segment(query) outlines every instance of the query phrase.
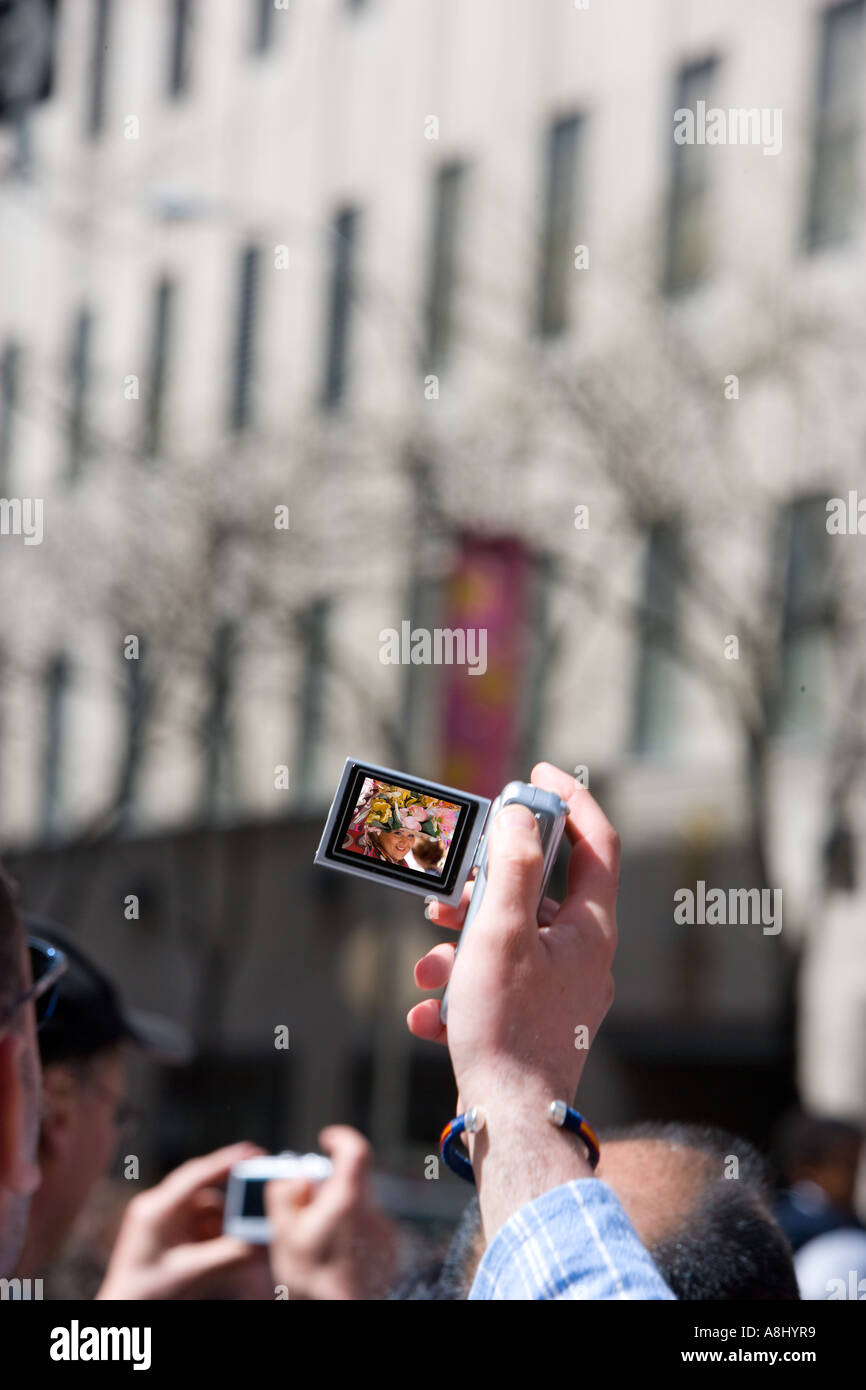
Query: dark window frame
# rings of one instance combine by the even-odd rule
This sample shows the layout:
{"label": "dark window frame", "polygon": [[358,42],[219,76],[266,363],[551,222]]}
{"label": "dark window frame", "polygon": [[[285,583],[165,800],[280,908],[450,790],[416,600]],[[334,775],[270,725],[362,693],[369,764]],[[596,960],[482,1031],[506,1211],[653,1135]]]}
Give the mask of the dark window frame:
{"label": "dark window frame", "polygon": [[464,208],[468,164],[461,160],[452,160],[440,166],[436,173],[433,196],[432,237],[430,251],[428,287],[425,310],[424,365],[431,371],[439,370],[447,361],[453,346],[455,325],[455,305],[459,279],[460,224]]}
{"label": "dark window frame", "polygon": [[193,35],[194,0],[172,0],[167,90],[170,100],[177,100],[189,92],[191,71],[191,42]]}
{"label": "dark window frame", "polygon": [[94,329],[94,314],[89,306],[83,305],[77,312],[73,326],[73,336],[70,360],[71,396],[68,425],[68,453],[67,476],[71,483],[77,482],[81,475],[84,461],[89,449],[89,435],[88,422],[91,391]]}
{"label": "dark window frame", "polygon": [[42,767],[42,799],[40,820],[43,836],[47,839],[55,838],[62,827],[64,811],[63,761],[66,741],[69,693],[71,685],[71,664],[65,652],[57,652],[51,658],[45,673],[45,696],[46,702]]}
{"label": "dark window frame", "polygon": [[553,119],[548,127],[546,136],[544,209],[539,259],[534,331],[543,339],[553,338],[565,333],[570,325],[570,304],[577,230],[580,171],[585,137],[586,117],[579,111]]}
{"label": "dark window frame", "polygon": [[349,374],[350,328],[356,290],[355,282],[360,212],[355,205],[344,205],[335,214],[332,225],[332,246],[322,401],[324,408],[332,409],[346,400]]}
{"label": "dark window frame", "polygon": [[[845,50],[848,37],[845,28],[846,19],[853,16],[858,24],[861,59],[866,59],[866,0],[842,0],[821,11],[819,18],[821,27],[815,88],[815,111],[804,236],[806,251],[815,251],[847,242],[855,230],[858,208],[862,204],[863,188],[860,173],[862,145],[864,139],[863,64],[860,69],[860,88],[846,93],[848,110],[837,95],[838,87],[830,70],[839,57],[838,44]],[[829,221],[825,182],[834,171],[829,156],[838,154],[840,145],[847,140],[850,144],[847,152],[848,170],[847,197],[841,225],[832,227]]]}
{"label": "dark window frame", "polygon": [[202,725],[203,773],[202,805],[206,819],[210,821],[221,819],[233,811],[238,795],[237,766],[237,733],[234,708],[239,650],[239,633],[235,622],[224,620],[214,628],[207,670],[209,698]]}
{"label": "dark window frame", "polygon": [[830,538],[827,528],[826,496],[816,493],[806,493],[791,499],[783,508],[779,523],[779,552],[782,580],[779,631],[778,681],[768,720],[770,730],[776,738],[816,737],[821,731],[820,719],[810,717],[802,723],[798,717],[792,685],[800,681],[802,673],[795,660],[804,642],[817,638],[832,650],[838,615],[837,603],[830,568]]}
{"label": "dark window frame", "polygon": [[235,339],[232,360],[232,377],[229,401],[229,427],[236,434],[244,432],[252,425],[255,413],[255,378],[257,362],[256,352],[261,302],[261,271],[263,259],[262,247],[254,243],[247,243],[240,253]]}
{"label": "dark window frame", "polygon": [[107,59],[110,42],[113,8],[113,0],[93,0],[93,24],[91,58],[87,91],[86,134],[92,140],[96,140],[105,128],[107,73]]}
{"label": "dark window frame", "polygon": [[14,339],[7,339],[0,353],[0,494],[7,495],[10,489],[14,456],[22,370],[23,351],[19,342]]}
{"label": "dark window frame", "polygon": [[166,392],[170,362],[170,342],[175,313],[176,283],[166,275],[162,275],[156,286],[145,408],[143,449],[146,455],[152,457],[159,453],[162,443],[166,399]]}
{"label": "dark window frame", "polygon": [[[712,185],[710,174],[712,166],[707,159],[708,147],[695,144],[677,144],[673,137],[674,123],[672,118],[670,129],[671,155],[664,236],[664,263],[663,286],[665,295],[672,297],[690,292],[705,282],[710,275],[712,259],[710,200]],[[682,65],[676,74],[673,113],[680,109],[694,109],[698,100],[705,100],[708,107],[713,104],[712,96],[721,65],[716,54]],[[689,245],[689,237],[694,238],[697,224],[697,253]],[[689,265],[690,249],[694,264]]]}
{"label": "dark window frame", "polygon": [[631,747],[637,757],[652,757],[670,752],[670,734],[676,727],[676,718],[660,724],[658,717],[659,703],[658,689],[667,683],[670,696],[674,693],[678,672],[678,635],[682,611],[682,597],[686,584],[686,554],[684,528],[680,517],[674,515],[658,519],[650,525],[646,538],[642,593],[643,611],[638,637]]}

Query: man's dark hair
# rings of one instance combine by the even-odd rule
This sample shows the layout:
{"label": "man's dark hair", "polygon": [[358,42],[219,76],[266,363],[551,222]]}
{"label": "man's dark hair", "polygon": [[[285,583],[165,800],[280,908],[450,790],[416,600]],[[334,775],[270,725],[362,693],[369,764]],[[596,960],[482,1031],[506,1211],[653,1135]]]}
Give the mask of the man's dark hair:
{"label": "man's dark hair", "polygon": [[717,1179],[704,1190],[686,1217],[683,1230],[654,1244],[649,1252],[666,1282],[679,1300],[745,1301],[788,1301],[800,1299],[790,1246],[771,1213],[734,1179]]}
{"label": "man's dark hair", "polygon": [[463,1210],[444,1258],[433,1262],[424,1269],[407,1275],[388,1297],[393,1300],[424,1301],[458,1301],[467,1299],[478,1260],[478,1243],[481,1227],[479,1203],[475,1196]]}
{"label": "man's dark hair", "polygon": [[0,1018],[24,987],[21,962],[22,935],[23,931],[16,905],[16,891],[14,883],[0,863]]}
{"label": "man's dark hair", "polygon": [[[626,1140],[660,1141],[702,1154],[715,1170],[684,1217],[681,1229],[662,1238],[650,1248],[650,1254],[668,1285],[679,1300],[710,1300],[787,1301],[800,1299],[789,1243],[772,1214],[772,1183],[769,1163],[753,1144],[716,1127],[675,1121],[662,1123],[645,1122],[603,1132],[603,1141]],[[727,1174],[732,1159],[736,1160],[736,1177]]]}
{"label": "man's dark hair", "polygon": [[[719,1168],[717,1177],[709,1177],[689,1211],[683,1217],[679,1228],[648,1249],[663,1279],[679,1300],[737,1300],[764,1301],[800,1300],[790,1248],[770,1209],[771,1191],[768,1164],[753,1145],[718,1128],[677,1122],[663,1123],[645,1122],[602,1132],[602,1143],[618,1141],[659,1141],[701,1153]],[[392,1296],[405,1299],[440,1300],[466,1298],[471,1280],[467,1275],[480,1224],[477,1198],[464,1211],[445,1259],[439,1266],[409,1280]],[[733,1155],[738,1161],[738,1177],[724,1177],[726,1164]]]}
{"label": "man's dark hair", "polygon": [[776,1132],[774,1149],[776,1164],[782,1181],[786,1186],[795,1181],[804,1169],[814,1167],[837,1155],[840,1149],[846,1149],[862,1143],[863,1134],[856,1122],[836,1117],[824,1117],[796,1112],[784,1117]]}
{"label": "man's dark hair", "polygon": [[771,1170],[768,1161],[752,1143],[715,1126],[679,1121],[644,1121],[622,1126],[615,1126],[599,1129],[599,1138],[602,1143],[643,1140],[658,1141],[688,1149],[701,1154],[717,1166],[718,1177],[724,1177],[728,1160],[732,1156],[737,1158],[738,1181],[746,1184],[751,1191],[769,1206],[772,1200]]}

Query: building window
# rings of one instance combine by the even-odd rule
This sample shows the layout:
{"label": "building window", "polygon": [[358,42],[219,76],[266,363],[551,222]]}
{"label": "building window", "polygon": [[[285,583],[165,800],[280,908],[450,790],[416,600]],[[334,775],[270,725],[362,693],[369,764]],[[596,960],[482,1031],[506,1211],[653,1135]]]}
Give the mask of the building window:
{"label": "building window", "polygon": [[266,52],[272,47],[274,34],[274,18],[276,11],[275,0],[254,0],[252,51],[256,54],[262,54]]}
{"label": "building window", "polygon": [[682,536],[679,522],[664,519],[651,527],[647,543],[644,582],[644,611],[638,637],[638,654],[633,746],[635,752],[642,755],[668,751],[672,745],[678,717],[676,697],[678,684],[677,641],[680,614],[679,609],[683,570]]}
{"label": "building window", "polygon": [[[707,276],[710,259],[709,163],[706,146],[695,143],[677,144],[673,137],[676,119],[672,116],[669,135],[672,157],[668,203],[665,278],[665,291],[671,295],[692,288]],[[718,65],[714,59],[684,67],[677,77],[674,111],[688,110],[696,114],[698,101],[711,108]]]}
{"label": "building window", "polygon": [[781,623],[781,645],[778,701],[773,724],[775,732],[783,736],[807,736],[820,730],[823,721],[822,708],[832,663],[835,610],[827,528],[826,497],[804,497],[792,502],[782,517],[784,584]]}
{"label": "building window", "polygon": [[0,493],[6,495],[10,487],[12,461],[14,445],[15,416],[18,403],[20,383],[21,354],[18,344],[8,341],[0,355]]}
{"label": "building window", "polygon": [[90,383],[93,327],[93,318],[88,310],[81,310],[75,319],[70,364],[71,392],[68,439],[68,474],[70,481],[76,481],[80,474],[88,449],[87,413]]}
{"label": "building window", "polygon": [[62,829],[64,812],[63,763],[65,751],[70,673],[68,659],[62,654],[58,654],[50,661],[45,678],[45,725],[43,749],[41,828],[47,838],[53,837]]}
{"label": "building window", "polygon": [[236,807],[237,781],[235,727],[233,709],[236,666],[237,632],[233,623],[223,622],[217,628],[214,634],[208,673],[209,699],[203,729],[204,761],[204,809],[208,819],[216,819],[232,813]]}
{"label": "building window", "polygon": [[170,97],[180,96],[188,90],[192,33],[193,0],[172,0],[171,40],[170,47],[168,88]]}
{"label": "building window", "polygon": [[0,54],[2,58],[0,78],[0,122],[25,120],[29,107],[50,99],[54,94],[55,63],[57,54],[58,0],[43,0],[38,4],[20,0],[13,4],[6,0],[0,6]]}
{"label": "building window", "polygon": [[864,94],[864,38],[866,6],[863,0],[848,0],[825,11],[821,17],[821,38],[806,237],[809,249],[846,240],[852,232],[862,193],[861,173]]}
{"label": "building window", "polygon": [[88,81],[86,131],[91,138],[96,138],[104,127],[110,16],[111,12],[111,0],[93,0],[92,31],[92,49]]}
{"label": "building window", "polygon": [[315,793],[319,754],[323,745],[326,727],[325,712],[328,641],[331,616],[331,600],[319,597],[298,615],[297,624],[303,670],[299,707],[298,741],[292,783],[293,789],[302,796]]}
{"label": "building window", "polygon": [[543,336],[553,336],[563,332],[568,323],[570,290],[573,283],[575,246],[577,242],[576,225],[576,199],[579,145],[582,123],[577,116],[555,122],[551,127],[547,138],[545,210],[542,231],[537,317],[537,330]]}
{"label": "building window", "polygon": [[126,740],[118,787],[118,805],[121,824],[129,824],[134,816],[142,763],[142,756],[149,703],[150,689],[148,680],[147,649],[144,642],[140,642],[137,658],[123,659],[125,692]]}
{"label": "building window", "polygon": [[150,456],[158,454],[162,443],[164,404],[165,391],[169,361],[169,344],[175,293],[173,283],[163,278],[156,288],[150,367],[147,383],[144,428],[144,452]]}
{"label": "building window", "polygon": [[251,422],[253,410],[253,381],[255,366],[255,344],[258,310],[261,252],[257,246],[247,246],[241,253],[237,315],[237,328],[232,370],[232,389],[230,399],[230,426],[235,432],[245,430]]}
{"label": "building window", "polygon": [[437,173],[434,198],[433,233],[426,320],[425,363],[431,371],[439,367],[447,357],[452,341],[457,259],[460,231],[460,211],[465,183],[465,165],[454,163],[441,168]]}
{"label": "building window", "polygon": [[333,246],[323,396],[323,403],[330,408],[343,400],[346,392],[349,325],[354,283],[358,214],[355,209],[347,208],[338,212],[333,225]]}

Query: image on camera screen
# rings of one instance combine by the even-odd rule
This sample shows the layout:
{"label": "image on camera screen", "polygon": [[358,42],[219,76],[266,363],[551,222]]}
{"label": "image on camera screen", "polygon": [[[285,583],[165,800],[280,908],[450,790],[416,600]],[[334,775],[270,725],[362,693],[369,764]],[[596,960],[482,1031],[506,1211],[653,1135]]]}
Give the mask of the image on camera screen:
{"label": "image on camera screen", "polygon": [[368,776],[364,778],[350,815],[341,846],[343,851],[373,860],[384,866],[397,867],[439,880],[444,873],[462,808],[457,804],[408,787],[391,784]]}
{"label": "image on camera screen", "polygon": [[248,1179],[244,1182],[241,1216],[245,1218],[255,1218],[262,1219],[266,1216],[264,1201],[264,1195],[265,1179]]}
{"label": "image on camera screen", "polygon": [[348,758],[329,813],[314,862],[360,876],[383,879],[423,896],[432,895],[457,900],[466,879],[490,803],[484,798],[445,785],[418,780],[405,773]]}

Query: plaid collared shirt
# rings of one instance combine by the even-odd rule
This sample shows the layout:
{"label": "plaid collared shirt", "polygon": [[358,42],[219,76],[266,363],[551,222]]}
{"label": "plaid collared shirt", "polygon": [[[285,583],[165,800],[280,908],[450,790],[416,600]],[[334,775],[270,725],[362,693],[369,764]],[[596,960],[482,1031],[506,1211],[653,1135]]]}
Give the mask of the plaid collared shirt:
{"label": "plaid collared shirt", "polygon": [[544,1300],[589,1299],[673,1300],[674,1296],[639,1239],[613,1189],[598,1178],[575,1180],[547,1192],[515,1213],[496,1235],[481,1260],[469,1295],[469,1299]]}

